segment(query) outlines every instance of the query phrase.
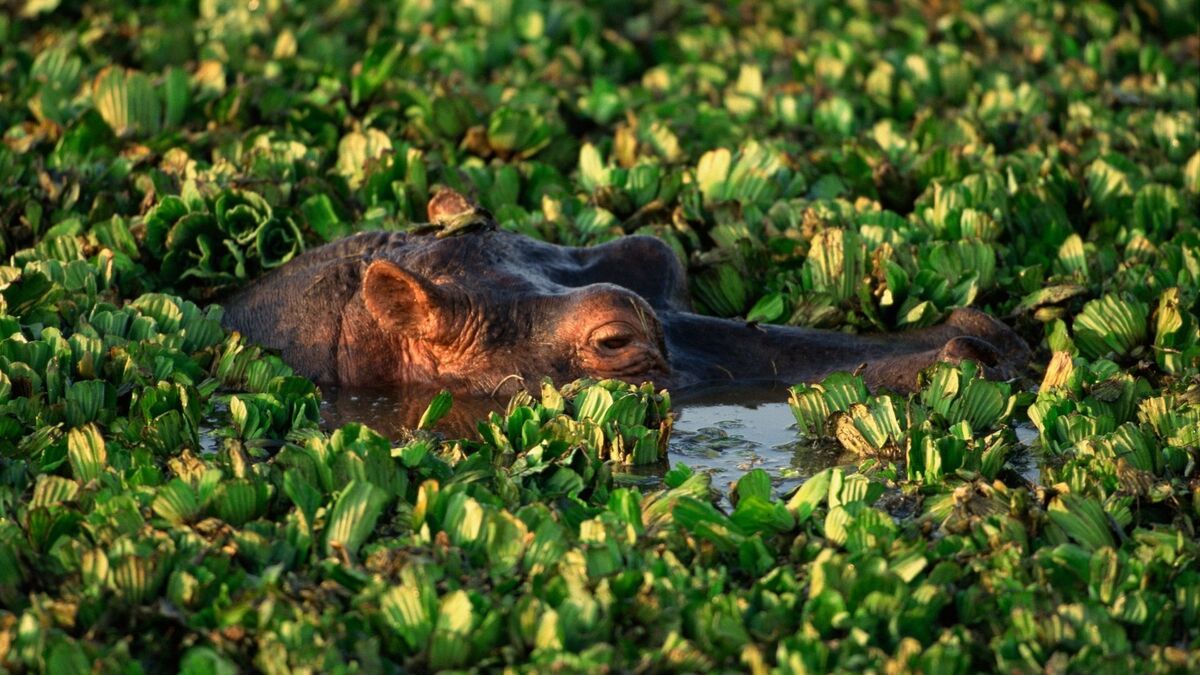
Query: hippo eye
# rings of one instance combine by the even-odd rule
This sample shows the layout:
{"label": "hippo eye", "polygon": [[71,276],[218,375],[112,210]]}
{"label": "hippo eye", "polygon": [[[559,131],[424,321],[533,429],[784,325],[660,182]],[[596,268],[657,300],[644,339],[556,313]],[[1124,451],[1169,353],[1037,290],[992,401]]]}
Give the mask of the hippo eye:
{"label": "hippo eye", "polygon": [[598,346],[610,350],[619,350],[627,346],[632,342],[632,338],[628,336],[616,336],[603,339],[598,342]]}
{"label": "hippo eye", "polygon": [[647,329],[638,329],[637,324],[623,320],[615,320],[603,324],[591,332],[580,354],[584,371],[591,376],[603,378],[619,378],[629,380],[644,378],[651,372],[668,370],[664,355]]}
{"label": "hippo eye", "polygon": [[631,327],[621,322],[616,322],[606,325],[593,333],[590,341],[595,348],[605,351],[620,351],[632,345],[638,339]]}

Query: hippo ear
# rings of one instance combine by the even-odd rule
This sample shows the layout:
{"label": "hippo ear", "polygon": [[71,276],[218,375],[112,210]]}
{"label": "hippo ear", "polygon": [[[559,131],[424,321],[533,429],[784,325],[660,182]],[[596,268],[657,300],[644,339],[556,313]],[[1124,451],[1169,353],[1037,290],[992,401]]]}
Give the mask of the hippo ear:
{"label": "hippo ear", "polygon": [[412,332],[416,336],[428,338],[434,337],[443,323],[445,309],[448,305],[448,299],[443,291],[423,277],[412,273],[387,260],[376,260],[367,266],[362,283],[362,293],[366,307],[375,319],[386,329]]}

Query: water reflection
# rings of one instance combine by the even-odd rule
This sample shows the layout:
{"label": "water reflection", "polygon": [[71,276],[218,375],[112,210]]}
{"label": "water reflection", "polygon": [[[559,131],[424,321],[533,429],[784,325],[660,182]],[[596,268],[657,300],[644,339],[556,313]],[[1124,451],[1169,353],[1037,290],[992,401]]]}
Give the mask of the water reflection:
{"label": "water reflection", "polygon": [[794,424],[794,417],[787,403],[788,392],[786,384],[769,382],[747,385],[725,385],[687,390],[673,396],[677,418],[670,444],[670,461],[685,463],[693,469],[711,474],[714,486],[724,492],[744,473],[756,467],[765,470],[779,489],[784,492],[825,468],[854,462],[854,457],[848,454],[837,444],[800,438]]}
{"label": "water reflection", "polygon": [[[788,402],[787,385],[769,382],[753,384],[742,383],[672,391],[672,402],[676,419],[669,443],[669,465],[685,464],[697,471],[711,474],[713,487],[727,495],[730,485],[750,469],[760,468],[768,472],[779,493],[784,493],[826,467],[855,464],[858,459],[832,440],[821,441],[799,437]],[[418,389],[343,390],[330,388],[323,389],[322,422],[329,431],[348,422],[362,422],[392,439],[402,440],[416,424],[438,390]],[[434,427],[448,438],[478,438],[476,423],[493,412],[504,413],[508,400],[456,397],[450,413]],[[1012,467],[1034,485],[1041,480],[1037,462],[1028,449],[1037,443],[1037,429],[1025,422],[1015,427],[1021,449],[1012,456]],[[660,485],[668,466],[660,465],[621,468],[616,477],[619,483],[650,488]]]}
{"label": "water reflection", "polygon": [[[439,390],[427,388],[345,389],[323,386],[321,415],[323,425],[331,430],[350,422],[359,422],[392,439],[401,439],[407,436],[406,432],[417,427],[421,417],[431,400],[437,395]],[[449,413],[436,424],[434,429],[449,438],[477,438],[476,423],[487,417],[490,412],[503,412],[508,401],[481,397],[476,398],[456,396]]]}

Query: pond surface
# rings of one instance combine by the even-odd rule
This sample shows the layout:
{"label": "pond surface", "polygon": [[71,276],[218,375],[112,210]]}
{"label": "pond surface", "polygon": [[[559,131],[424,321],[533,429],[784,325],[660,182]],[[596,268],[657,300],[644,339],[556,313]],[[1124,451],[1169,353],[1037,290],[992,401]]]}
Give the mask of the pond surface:
{"label": "pond surface", "polygon": [[789,390],[782,384],[729,386],[683,391],[671,397],[676,419],[669,445],[669,460],[672,464],[683,463],[697,471],[711,474],[713,487],[727,494],[732,483],[749,470],[759,467],[767,472],[781,492],[789,490],[823,469],[833,466],[855,463],[855,458],[835,443],[823,443],[800,437],[795,427],[795,419],[787,402]]}
{"label": "pond surface", "polygon": [[[668,464],[622,468],[616,475],[617,483],[653,489],[659,486],[669,467],[684,463],[695,471],[710,474],[713,486],[727,503],[731,485],[751,468],[765,469],[780,495],[786,494],[817,472],[833,466],[855,466],[859,461],[854,454],[844,451],[836,442],[805,439],[798,434],[789,405],[787,385],[773,384],[731,385],[701,389],[687,389],[671,393],[675,421],[668,447]],[[393,439],[402,440],[417,423],[436,391],[344,390],[323,387],[322,424],[328,431],[350,422],[360,422]],[[478,439],[475,423],[492,412],[502,413],[507,403],[489,399],[456,399],[450,413],[435,429],[449,438]],[[1035,486],[1041,481],[1037,458],[1038,430],[1026,420],[1014,425],[1018,446],[1009,459],[1009,467]],[[223,423],[227,410],[221,405],[200,434],[202,451],[217,452],[221,441],[212,431]]]}
{"label": "pond surface", "polygon": [[[682,462],[698,472],[711,474],[713,487],[726,495],[731,484],[752,468],[763,468],[781,491],[788,490],[824,468],[856,461],[837,445],[801,439],[794,426],[794,418],[787,403],[788,391],[783,384],[726,386],[672,392],[672,403],[676,419],[669,443],[668,461],[672,466]],[[434,391],[346,390],[326,389],[322,409],[323,422],[331,429],[351,421],[359,421],[396,440],[417,424]],[[477,438],[475,422],[493,411],[502,413],[506,404],[500,400],[455,400],[451,413],[435,428],[449,437]],[[618,482],[651,487],[658,485],[669,466],[657,465],[629,468],[617,476]]]}

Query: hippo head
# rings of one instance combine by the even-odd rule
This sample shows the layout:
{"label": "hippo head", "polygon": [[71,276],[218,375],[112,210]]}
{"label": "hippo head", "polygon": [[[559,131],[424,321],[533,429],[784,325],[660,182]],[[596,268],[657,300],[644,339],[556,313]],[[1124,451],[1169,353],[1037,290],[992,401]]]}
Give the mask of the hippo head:
{"label": "hippo head", "polygon": [[[487,232],[469,240],[437,240],[402,262],[379,258],[369,263],[364,271],[361,291],[364,308],[386,335],[381,337],[372,325],[348,327],[348,351],[379,351],[378,358],[345,358],[343,381],[363,382],[380,373],[378,360],[393,361],[384,368],[393,379],[436,381],[471,390],[495,389],[506,381],[549,376],[558,381],[584,377],[642,380],[664,378],[670,373],[663,329],[653,307],[639,294],[613,283],[599,282],[573,288],[562,287],[503,264],[511,235]],[[367,364],[369,372],[357,374]]]}
{"label": "hippo head", "polygon": [[[574,248],[551,245],[485,225],[454,236],[421,236],[408,238],[403,246],[374,252],[361,273],[362,308],[371,320],[343,325],[343,337],[349,341],[338,380],[360,384],[386,372],[389,380],[436,382],[458,389],[486,393],[550,377],[558,383],[584,377],[666,382],[672,374],[661,312],[688,309],[684,272],[674,253],[661,241],[647,237],[627,237],[599,247]],[[430,204],[430,221],[441,224],[462,215],[456,192],[442,192]]]}
{"label": "hippo head", "polygon": [[685,272],[673,250],[653,237],[629,236],[595,247],[563,247],[497,229],[488,214],[447,190],[430,201],[429,216],[437,234],[363,233],[306,253],[235,297],[227,306],[227,325],[276,350],[298,371],[320,381],[351,385],[427,385],[470,394],[505,394],[535,386],[546,376],[561,384],[581,377],[610,378],[678,387],[709,381],[774,380],[790,383],[816,379],[835,370],[858,370],[872,386],[912,389],[919,371],[934,361],[968,358],[981,362],[992,375],[1009,375],[1029,359],[1028,347],[1005,325],[975,310],[956,310],[942,326],[887,336],[756,325],[694,314],[689,305]]}

